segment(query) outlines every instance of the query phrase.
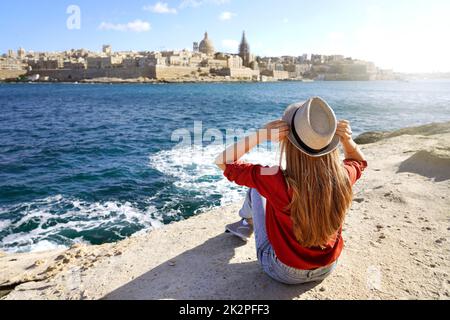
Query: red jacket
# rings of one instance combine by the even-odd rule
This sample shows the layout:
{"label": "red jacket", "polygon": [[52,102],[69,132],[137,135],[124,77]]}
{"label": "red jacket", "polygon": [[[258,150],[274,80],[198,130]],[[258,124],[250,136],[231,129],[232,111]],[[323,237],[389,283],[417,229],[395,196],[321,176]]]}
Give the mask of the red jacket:
{"label": "red jacket", "polygon": [[[242,186],[256,189],[263,197],[267,199],[266,210],[266,227],[268,238],[279,260],[286,265],[299,269],[306,270],[311,270],[329,265],[338,259],[341,253],[344,245],[344,241],[341,235],[342,226],[337,232],[337,236],[327,244],[325,248],[316,247],[308,248],[301,246],[294,235],[290,213],[285,208],[290,204],[292,197],[283,174],[279,167],[269,168],[242,162],[237,162],[232,164],[228,164],[224,173],[228,180]],[[344,160],[344,166],[348,173],[352,186],[361,177],[362,173],[367,166],[367,161]],[[270,170],[274,170],[275,174],[267,174],[266,169]]]}

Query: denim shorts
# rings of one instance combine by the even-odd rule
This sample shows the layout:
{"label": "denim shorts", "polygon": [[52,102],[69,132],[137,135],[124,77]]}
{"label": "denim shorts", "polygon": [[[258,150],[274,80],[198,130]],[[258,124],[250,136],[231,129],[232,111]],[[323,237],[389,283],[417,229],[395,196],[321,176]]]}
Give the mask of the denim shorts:
{"label": "denim shorts", "polygon": [[321,281],[331,274],[337,265],[337,261],[327,266],[312,270],[303,270],[287,266],[278,259],[268,239],[265,221],[265,210],[266,200],[254,189],[249,189],[247,196],[243,206],[239,213],[242,218],[252,218],[253,222],[258,260],[264,272],[276,281],[286,284],[299,284],[311,282]]}
{"label": "denim shorts", "polygon": [[319,268],[314,270],[303,270],[287,266],[278,259],[270,243],[266,248],[261,248],[257,250],[258,258],[264,272],[275,280],[282,283],[291,285],[322,281],[331,274],[337,265],[337,261],[328,266]]}

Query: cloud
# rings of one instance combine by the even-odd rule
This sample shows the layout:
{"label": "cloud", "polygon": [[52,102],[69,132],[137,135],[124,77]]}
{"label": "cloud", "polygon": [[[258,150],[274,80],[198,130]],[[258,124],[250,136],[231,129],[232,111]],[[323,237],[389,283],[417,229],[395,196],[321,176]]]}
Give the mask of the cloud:
{"label": "cloud", "polygon": [[239,42],[237,40],[229,39],[224,39],[221,44],[224,49],[230,52],[237,52],[239,46]]}
{"label": "cloud", "polygon": [[227,11],[223,12],[222,12],[219,17],[219,20],[223,21],[227,21],[232,19],[237,14]]}
{"label": "cloud", "polygon": [[138,19],[131,22],[124,24],[115,24],[107,22],[103,22],[99,25],[98,29],[100,30],[104,30],[109,31],[109,30],[127,32],[127,31],[134,32],[143,32],[150,31],[151,29],[151,24],[148,22],[143,21],[139,19]]}
{"label": "cloud", "polygon": [[203,1],[197,0],[183,0],[180,5],[179,7],[181,8],[194,7],[194,8],[199,6],[203,4]]}
{"label": "cloud", "polygon": [[174,8],[170,8],[168,4],[163,2],[158,2],[154,5],[147,5],[143,7],[143,10],[161,14],[177,14],[177,10]]}
{"label": "cloud", "polygon": [[230,0],[182,0],[182,1],[179,6],[180,9],[189,8],[187,7],[195,8],[206,4],[221,5],[225,4],[230,2]]}

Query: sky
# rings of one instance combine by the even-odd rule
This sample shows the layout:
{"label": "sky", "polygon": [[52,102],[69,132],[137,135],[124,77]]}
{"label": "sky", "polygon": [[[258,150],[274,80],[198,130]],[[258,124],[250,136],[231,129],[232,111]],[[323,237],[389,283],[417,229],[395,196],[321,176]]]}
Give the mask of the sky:
{"label": "sky", "polygon": [[191,48],[194,41],[201,41],[206,30],[217,50],[232,53],[236,53],[244,29],[253,54],[264,56],[299,55],[304,53],[331,54],[341,54],[346,56],[375,62],[377,66],[401,72],[450,72],[450,0],[237,0],[33,0],[2,1],[0,16],[0,52],[6,53],[8,49],[16,50],[20,47],[35,51],[59,51],[81,48],[100,51],[103,44],[111,44],[114,51],[131,50],[166,50]]}

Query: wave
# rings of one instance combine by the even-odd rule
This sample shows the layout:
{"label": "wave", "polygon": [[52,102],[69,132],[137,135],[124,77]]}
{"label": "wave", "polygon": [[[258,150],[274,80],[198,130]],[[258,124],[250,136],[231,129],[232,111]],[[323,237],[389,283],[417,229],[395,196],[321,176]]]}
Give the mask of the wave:
{"label": "wave", "polygon": [[[149,166],[163,174],[165,178],[170,179],[172,183],[166,183],[162,190],[148,197],[145,201],[145,205],[127,202],[112,201],[96,202],[89,202],[79,199],[58,195],[0,208],[0,250],[7,252],[31,252],[65,248],[77,243],[98,244],[117,241],[136,234],[160,227],[165,223],[176,220],[181,220],[192,214],[197,214],[218,205],[223,206],[243,199],[246,189],[229,182],[214,163],[215,157],[224,150],[223,146],[211,145],[204,148],[186,147],[160,151],[149,156]],[[260,147],[245,156],[244,161],[266,165],[278,165],[279,150]],[[197,209],[190,214],[186,214],[186,203],[196,203]],[[219,204],[211,199],[219,199]]]}
{"label": "wave", "polygon": [[[213,196],[220,196],[220,205],[223,206],[242,199],[245,189],[237,186],[228,181],[214,163],[215,158],[224,150],[224,146],[215,144],[204,147],[179,147],[168,150],[164,150],[149,156],[149,163],[150,167],[174,179],[174,185],[179,189],[193,191],[201,197],[207,198]],[[279,161],[279,148],[272,149],[267,147],[258,147],[251,152],[245,155],[241,160],[264,165],[277,165]],[[206,203],[204,207],[208,207]]]}
{"label": "wave", "polygon": [[128,202],[121,203],[111,201],[90,203],[77,199],[66,198],[61,195],[49,197],[31,202],[4,208],[0,208],[0,218],[14,212],[21,212],[20,216],[14,220],[10,219],[0,221],[0,250],[7,252],[23,252],[36,251],[64,247],[80,242],[93,243],[98,238],[114,240],[122,239],[138,230],[157,228],[162,225],[154,207],[150,205],[144,210],[140,209]]}

